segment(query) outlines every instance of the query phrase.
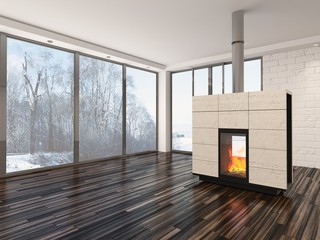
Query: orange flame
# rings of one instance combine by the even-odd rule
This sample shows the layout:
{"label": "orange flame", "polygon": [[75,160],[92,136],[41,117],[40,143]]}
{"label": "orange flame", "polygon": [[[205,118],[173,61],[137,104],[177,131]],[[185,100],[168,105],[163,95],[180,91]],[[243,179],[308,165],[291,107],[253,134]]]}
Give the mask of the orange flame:
{"label": "orange flame", "polygon": [[[246,173],[246,158],[244,157],[233,156],[232,153],[232,146],[230,145],[228,149],[229,160],[228,169],[229,172],[237,173],[243,175],[247,174]],[[239,150],[239,153],[245,151],[243,147],[242,149]]]}

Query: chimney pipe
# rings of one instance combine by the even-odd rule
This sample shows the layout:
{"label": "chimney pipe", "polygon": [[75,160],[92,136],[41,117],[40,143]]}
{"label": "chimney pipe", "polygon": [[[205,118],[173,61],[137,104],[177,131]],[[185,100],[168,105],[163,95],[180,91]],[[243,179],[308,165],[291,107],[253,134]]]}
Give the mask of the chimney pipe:
{"label": "chimney pipe", "polygon": [[233,92],[235,93],[244,91],[244,13],[243,9],[238,11],[232,13],[232,60],[233,80]]}

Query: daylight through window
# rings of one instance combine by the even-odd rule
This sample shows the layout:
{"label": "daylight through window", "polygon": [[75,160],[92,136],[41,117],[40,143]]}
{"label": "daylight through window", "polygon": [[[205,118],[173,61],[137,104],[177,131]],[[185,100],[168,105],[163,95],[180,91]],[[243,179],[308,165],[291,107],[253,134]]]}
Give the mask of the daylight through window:
{"label": "daylight through window", "polygon": [[80,56],[80,114],[79,129],[80,133],[79,146],[80,161],[85,160],[99,159],[122,154],[122,66],[117,64],[107,62],[90,57]]}
{"label": "daylight through window", "polygon": [[139,69],[127,67],[126,70],[126,138],[126,150],[128,154],[136,152],[141,152],[145,151],[156,150],[157,136],[156,124],[157,112],[157,75],[151,72],[143,71]]}
{"label": "daylight through window", "polygon": [[7,38],[7,155],[6,160],[7,172],[11,172],[64,164],[73,162],[73,86],[74,54],[67,52],[11,38]]}
{"label": "daylight through window", "polygon": [[172,74],[172,150],[188,151],[192,151],[192,71],[186,71]]}

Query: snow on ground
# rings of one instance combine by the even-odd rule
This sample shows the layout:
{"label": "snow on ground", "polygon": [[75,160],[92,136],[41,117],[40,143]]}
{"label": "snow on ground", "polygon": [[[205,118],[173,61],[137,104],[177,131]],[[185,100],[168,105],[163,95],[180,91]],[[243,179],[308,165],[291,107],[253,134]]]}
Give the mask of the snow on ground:
{"label": "snow on ground", "polygon": [[192,127],[191,123],[184,124],[178,123],[180,124],[174,124],[173,129],[172,139],[173,149],[176,150],[188,151],[192,151]]}
{"label": "snow on ground", "polygon": [[71,152],[60,152],[48,153],[38,152],[40,153],[28,154],[12,154],[8,153],[7,156],[7,172],[13,172],[32,169],[51,166],[59,165],[73,162],[73,153]]}
{"label": "snow on ground", "polygon": [[190,137],[174,137],[173,140],[173,149],[175,150],[192,151],[192,138]]}
{"label": "snow on ground", "polygon": [[32,155],[31,154],[27,154],[25,155],[15,155],[7,156],[7,172],[12,172],[24,170],[29,169],[40,168],[41,166],[39,165],[30,163],[30,159],[32,159]]}

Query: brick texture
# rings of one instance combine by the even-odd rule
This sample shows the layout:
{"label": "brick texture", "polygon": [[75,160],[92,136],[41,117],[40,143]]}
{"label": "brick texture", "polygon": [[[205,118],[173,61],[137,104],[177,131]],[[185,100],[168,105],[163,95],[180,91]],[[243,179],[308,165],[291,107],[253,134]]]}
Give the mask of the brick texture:
{"label": "brick texture", "polygon": [[293,100],[293,164],[297,166],[320,168],[320,60],[320,47],[313,47],[287,52],[267,55],[263,56],[263,90],[286,89],[292,92]]}

